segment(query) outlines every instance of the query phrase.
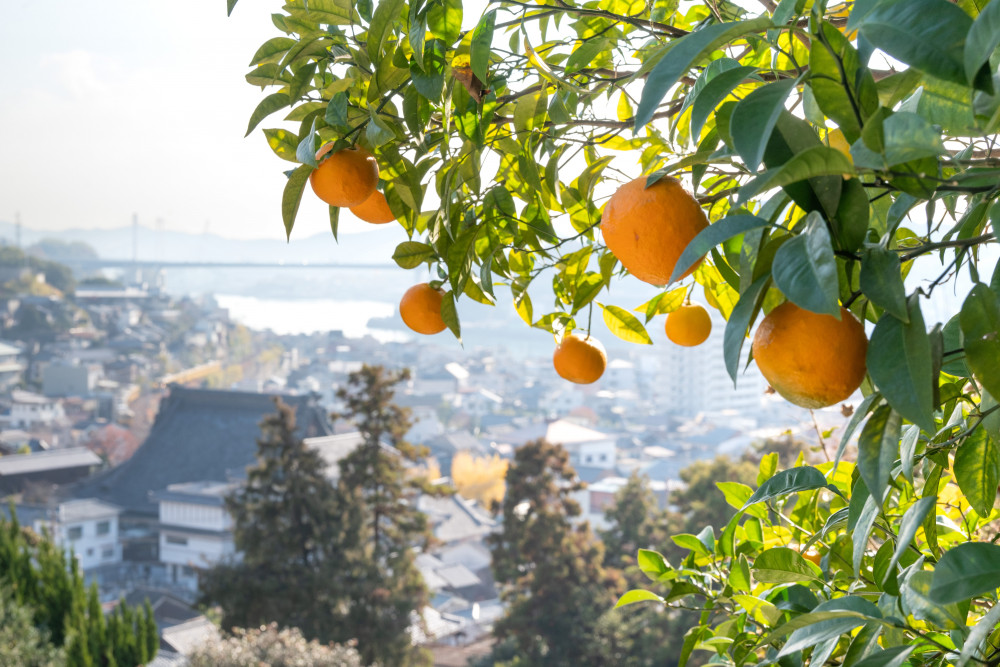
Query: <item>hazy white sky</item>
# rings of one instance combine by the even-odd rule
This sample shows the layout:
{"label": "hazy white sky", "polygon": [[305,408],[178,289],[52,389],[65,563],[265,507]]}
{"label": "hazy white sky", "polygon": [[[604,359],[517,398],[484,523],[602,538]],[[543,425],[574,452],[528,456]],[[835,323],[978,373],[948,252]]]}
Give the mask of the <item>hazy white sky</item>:
{"label": "hazy white sky", "polygon": [[[135,212],[143,225],[154,226],[159,218],[166,229],[248,238],[284,237],[279,208],[285,170],[291,165],[271,154],[259,129],[244,140],[247,119],[263,94],[243,80],[253,53],[262,42],[278,33],[268,18],[282,3],[243,0],[228,19],[223,0],[175,0],[152,2],[129,0],[54,0],[44,3],[5,3],[0,30],[0,176],[0,220],[12,222],[18,212],[26,229],[119,227],[129,225]],[[294,235],[299,238],[329,229],[326,206],[305,195]]]}

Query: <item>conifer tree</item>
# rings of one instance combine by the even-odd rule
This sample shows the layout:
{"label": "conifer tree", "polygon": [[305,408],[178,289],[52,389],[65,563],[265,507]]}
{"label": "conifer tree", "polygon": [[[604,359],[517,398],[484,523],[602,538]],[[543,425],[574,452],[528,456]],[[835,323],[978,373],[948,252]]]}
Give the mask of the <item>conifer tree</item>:
{"label": "conifer tree", "polygon": [[228,497],[225,505],[233,518],[235,546],[242,555],[242,561],[220,565],[207,572],[202,581],[203,601],[219,603],[223,612],[223,627],[256,627],[274,621],[284,627],[298,627],[308,637],[328,641],[333,634],[342,592],[329,573],[341,561],[343,541],[339,509],[334,488],[326,477],[327,464],[317,452],[309,448],[296,434],[295,415],[290,407],[276,398],[277,412],[261,422],[262,435],[258,440],[257,464],[249,469],[246,484]]}
{"label": "conifer tree", "polygon": [[426,517],[414,508],[413,497],[419,490],[426,490],[426,480],[407,474],[407,464],[419,464],[425,453],[405,441],[404,436],[411,426],[407,411],[392,403],[395,385],[409,377],[407,370],[391,374],[382,368],[365,365],[360,371],[350,374],[347,385],[337,393],[345,406],[344,412],[338,416],[353,422],[362,436],[362,444],[341,461],[338,489],[349,518],[348,541],[342,577],[351,594],[342,640],[356,638],[363,661],[389,665],[414,665],[427,663],[427,655],[413,647],[409,633],[414,617],[427,603],[427,590],[414,562],[414,547],[425,546],[430,538]]}
{"label": "conifer tree", "polygon": [[604,549],[586,523],[574,527],[570,520],[580,514],[579,505],[570,496],[582,488],[569,461],[568,453],[560,446],[539,440],[520,446],[507,473],[507,492],[504,500],[502,530],[489,538],[493,556],[494,573],[508,607],[505,616],[496,624],[494,632],[501,646],[514,647],[519,665],[576,666],[616,664],[618,649],[610,642],[617,619],[605,616],[613,606],[624,585],[620,572],[603,567]]}

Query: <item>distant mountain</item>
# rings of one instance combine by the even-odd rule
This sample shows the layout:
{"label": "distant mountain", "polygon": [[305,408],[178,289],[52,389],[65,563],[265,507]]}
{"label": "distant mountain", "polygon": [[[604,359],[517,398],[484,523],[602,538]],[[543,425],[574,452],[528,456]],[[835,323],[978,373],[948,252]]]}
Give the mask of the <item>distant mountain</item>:
{"label": "distant mountain", "polygon": [[[391,256],[396,245],[406,239],[405,232],[397,225],[386,225],[361,233],[342,235],[339,245],[329,233],[298,239],[293,237],[289,244],[279,239],[254,239],[248,240],[230,239],[212,234],[193,234],[168,230],[157,230],[139,225],[137,232],[137,251],[139,260],[254,262],[330,262],[391,264]],[[131,259],[133,250],[133,232],[131,227],[104,229],[33,230],[21,227],[21,246],[29,246],[45,238],[55,238],[66,242],[81,241],[93,247],[102,259]],[[15,224],[0,220],[0,240],[13,244],[15,237]]]}

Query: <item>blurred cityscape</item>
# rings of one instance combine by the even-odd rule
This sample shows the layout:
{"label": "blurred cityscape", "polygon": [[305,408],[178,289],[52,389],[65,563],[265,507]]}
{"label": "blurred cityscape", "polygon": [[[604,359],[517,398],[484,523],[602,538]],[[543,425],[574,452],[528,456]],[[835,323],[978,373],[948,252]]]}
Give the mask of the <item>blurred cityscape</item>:
{"label": "blurred cityscape", "polygon": [[[581,387],[561,380],[551,368],[551,335],[528,329],[503,305],[470,316],[464,348],[446,332],[428,340],[407,334],[387,295],[400,294],[413,279],[406,271],[375,268],[348,278],[343,270],[269,268],[278,278],[255,276],[238,289],[238,269],[162,267],[103,252],[76,239],[9,242],[0,249],[0,498],[9,496],[22,523],[48,531],[60,545],[72,548],[87,579],[98,583],[102,601],[151,599],[161,633],[161,664],[171,664],[217,630],[195,606],[201,571],[234,554],[232,523],[222,503],[254,462],[260,420],[275,409],[271,397],[279,395],[296,410],[300,433],[337,475],[337,462],[360,443],[352,425],[331,418],[339,409],[336,390],[365,363],[412,371],[394,400],[412,412],[408,441],[427,447],[439,478],[451,478],[455,461],[509,460],[520,445],[539,438],[564,446],[585,489],[576,493],[584,520],[597,529],[606,526],[605,512],[633,472],[646,476],[661,505],[681,484],[679,472],[695,461],[727,454],[737,458],[755,443],[790,435],[832,454],[849,411],[837,407],[809,413],[775,397],[751,364],[735,389],[721,361],[724,322],[717,316],[710,339],[698,348],[682,348],[668,342],[652,321],[653,347],[619,345],[601,333],[610,350],[607,371],[598,383]],[[418,556],[418,565],[432,594],[418,641],[453,651],[482,642],[503,610],[493,580],[485,537],[497,529],[499,521],[481,499],[456,495],[420,497],[414,502],[429,518],[436,540],[433,549]],[[325,279],[349,285],[333,294],[301,289],[304,270],[316,284]],[[317,322],[313,331],[296,331],[295,322]]]}

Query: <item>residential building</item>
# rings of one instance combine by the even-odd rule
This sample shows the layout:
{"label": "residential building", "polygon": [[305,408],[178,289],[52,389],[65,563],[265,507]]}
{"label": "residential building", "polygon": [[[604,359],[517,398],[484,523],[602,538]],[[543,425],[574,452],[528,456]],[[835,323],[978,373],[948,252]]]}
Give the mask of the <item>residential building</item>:
{"label": "residential building", "polygon": [[27,429],[51,426],[65,417],[65,413],[61,402],[57,399],[52,398],[21,390],[12,390],[11,395],[11,401],[10,414],[4,418],[0,418],[10,427]]}
{"label": "residential building", "polygon": [[0,457],[0,497],[22,491],[29,484],[49,484],[53,485],[68,484],[87,477],[101,465],[101,458],[85,447],[74,447],[6,456]]}
{"label": "residential building", "polygon": [[23,523],[31,525],[36,532],[49,534],[57,545],[72,551],[82,570],[86,571],[120,562],[122,554],[119,538],[119,515],[121,511],[117,506],[94,499],[67,500],[47,507],[24,505],[17,508],[19,520]]}

